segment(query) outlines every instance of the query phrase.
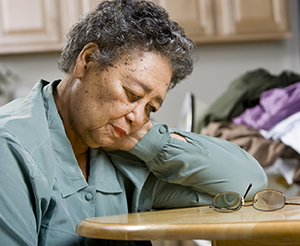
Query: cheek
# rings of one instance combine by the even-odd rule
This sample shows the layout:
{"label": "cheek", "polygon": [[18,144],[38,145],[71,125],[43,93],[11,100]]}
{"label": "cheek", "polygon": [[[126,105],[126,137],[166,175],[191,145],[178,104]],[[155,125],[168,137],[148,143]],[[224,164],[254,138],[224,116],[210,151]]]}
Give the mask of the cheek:
{"label": "cheek", "polygon": [[[97,86],[90,87],[85,89],[81,91],[75,99],[74,97],[73,112],[74,118],[82,124],[87,125],[91,127],[95,127],[107,124],[111,120],[122,117],[123,116],[130,112],[132,106],[129,102],[121,87],[116,86],[110,86],[111,84],[96,82]],[[103,80],[106,81],[105,77]],[[75,117],[78,117],[77,120]]]}
{"label": "cheek", "polygon": [[104,114],[103,115],[108,117],[111,119],[116,119],[124,116],[130,112],[130,106],[132,106],[128,103],[123,102],[120,100],[116,98],[111,99],[113,100],[107,102],[102,105],[102,110],[100,111]]}
{"label": "cheek", "polygon": [[88,128],[91,126],[96,124],[97,122],[101,124],[104,119],[101,119],[101,114],[102,116],[101,110],[103,103],[99,98],[102,96],[98,93],[91,93],[92,90],[85,90],[83,94],[81,96],[75,97],[73,98],[74,102],[72,105],[71,112],[71,123],[76,125],[77,128]]}
{"label": "cheek", "polygon": [[102,115],[109,115],[111,119],[112,118],[119,118],[129,113],[132,108],[133,105],[129,102],[128,101],[127,97],[122,90],[118,90],[114,89],[108,90],[104,93],[101,93],[101,97],[97,96],[98,101],[96,102],[101,110]]}
{"label": "cheek", "polygon": [[112,120],[125,116],[130,110],[130,104],[125,102],[119,98],[115,97],[109,93],[101,95],[101,93],[97,93],[91,98],[95,100],[87,100],[84,106],[80,110],[83,116],[84,116],[82,120],[91,125],[95,127],[99,127],[108,123]]}

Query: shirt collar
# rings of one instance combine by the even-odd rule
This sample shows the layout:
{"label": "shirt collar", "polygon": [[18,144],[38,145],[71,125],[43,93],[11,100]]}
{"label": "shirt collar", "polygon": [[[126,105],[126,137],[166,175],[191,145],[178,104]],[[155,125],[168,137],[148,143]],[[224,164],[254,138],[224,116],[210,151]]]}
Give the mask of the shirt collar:
{"label": "shirt collar", "polygon": [[118,150],[120,151],[106,151],[107,154],[118,170],[119,170],[130,180],[131,180],[136,187],[141,190],[150,172],[142,160],[130,153],[126,151],[122,151]]}
{"label": "shirt collar", "polygon": [[122,189],[117,178],[117,173],[115,168],[111,161],[106,154],[102,149],[91,149],[90,152],[90,167],[89,184],[91,185],[95,185],[96,189],[97,190],[106,193],[121,193]]}
{"label": "shirt collar", "polygon": [[89,185],[86,181],[79,167],[70,143],[66,135],[61,118],[60,117],[57,110],[52,93],[55,87],[60,81],[55,81],[44,87],[43,91],[45,100],[45,107],[49,126],[51,142],[58,165],[57,170],[57,180],[61,189],[63,197],[66,197],[90,185],[95,186],[97,190],[107,193],[118,193],[122,192],[119,182],[116,176],[116,172],[112,164],[104,152],[99,149],[91,151],[90,160],[90,170]]}

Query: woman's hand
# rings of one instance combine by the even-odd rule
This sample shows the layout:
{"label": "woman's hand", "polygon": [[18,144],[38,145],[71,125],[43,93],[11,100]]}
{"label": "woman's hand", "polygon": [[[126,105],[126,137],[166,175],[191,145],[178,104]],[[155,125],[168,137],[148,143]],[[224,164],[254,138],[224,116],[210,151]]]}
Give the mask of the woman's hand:
{"label": "woman's hand", "polygon": [[170,136],[174,138],[178,139],[182,141],[187,142],[187,140],[185,139],[186,138],[181,135],[176,133],[171,133]]}
{"label": "woman's hand", "polygon": [[[123,137],[112,145],[108,147],[103,148],[103,149],[108,150],[119,150],[130,151],[146,134],[153,126],[153,125],[152,121],[149,120],[148,122],[143,125],[140,129],[128,135]],[[187,142],[187,141],[184,137],[177,133],[171,133],[170,136],[179,140]]]}
{"label": "woman's hand", "polygon": [[121,150],[128,151],[132,149],[138,142],[153,126],[152,120],[151,122],[150,120],[146,123],[138,130],[129,134],[129,135],[123,137],[112,145],[102,149],[109,150]]}

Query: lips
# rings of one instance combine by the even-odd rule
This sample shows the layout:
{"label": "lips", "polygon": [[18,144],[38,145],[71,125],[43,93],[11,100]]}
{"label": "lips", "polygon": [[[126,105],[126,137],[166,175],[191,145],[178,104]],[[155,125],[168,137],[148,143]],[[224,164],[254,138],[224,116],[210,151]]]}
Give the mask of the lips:
{"label": "lips", "polygon": [[127,132],[122,129],[118,127],[113,125],[113,128],[116,134],[119,138],[121,138],[127,135]]}

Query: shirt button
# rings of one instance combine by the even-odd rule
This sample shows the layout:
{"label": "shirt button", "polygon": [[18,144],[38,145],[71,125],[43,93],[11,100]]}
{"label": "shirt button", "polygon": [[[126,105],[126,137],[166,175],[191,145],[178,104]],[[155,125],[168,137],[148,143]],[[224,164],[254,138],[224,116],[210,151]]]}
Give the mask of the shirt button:
{"label": "shirt button", "polygon": [[93,196],[91,193],[87,193],[85,196],[85,199],[88,201],[92,200]]}
{"label": "shirt button", "polygon": [[159,131],[162,135],[163,134],[168,130],[163,126],[162,125],[159,129]]}

